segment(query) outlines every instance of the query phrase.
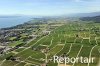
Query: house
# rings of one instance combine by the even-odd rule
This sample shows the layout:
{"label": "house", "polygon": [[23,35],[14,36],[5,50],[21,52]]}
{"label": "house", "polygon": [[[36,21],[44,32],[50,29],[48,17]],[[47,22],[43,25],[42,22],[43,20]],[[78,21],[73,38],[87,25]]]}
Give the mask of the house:
{"label": "house", "polygon": [[44,34],[42,35],[47,35],[51,33],[51,31],[44,30],[42,33]]}

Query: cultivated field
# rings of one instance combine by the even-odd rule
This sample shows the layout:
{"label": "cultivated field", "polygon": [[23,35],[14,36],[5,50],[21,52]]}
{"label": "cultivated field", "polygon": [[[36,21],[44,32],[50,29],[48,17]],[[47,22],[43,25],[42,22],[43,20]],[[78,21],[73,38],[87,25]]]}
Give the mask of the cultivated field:
{"label": "cultivated field", "polygon": [[[65,55],[69,57],[81,57],[79,56],[88,57],[95,57],[95,62],[93,63],[84,63],[86,64],[78,63],[69,63],[65,65],[68,66],[98,66],[100,55],[100,23],[92,23],[84,22],[86,23],[76,22],[70,22],[68,23],[62,23],[60,26],[57,22],[56,27],[54,26],[56,25],[52,25],[49,27],[54,27],[53,29],[48,28],[52,31],[51,32],[50,34],[41,36],[35,39],[26,45],[16,50],[13,50],[13,51],[6,54],[0,57],[0,66],[45,66],[45,63],[48,66],[64,66],[64,64],[58,64],[53,62],[53,57],[54,55],[61,56]],[[14,61],[10,60],[6,60],[7,57],[11,56],[11,55],[18,60]]]}

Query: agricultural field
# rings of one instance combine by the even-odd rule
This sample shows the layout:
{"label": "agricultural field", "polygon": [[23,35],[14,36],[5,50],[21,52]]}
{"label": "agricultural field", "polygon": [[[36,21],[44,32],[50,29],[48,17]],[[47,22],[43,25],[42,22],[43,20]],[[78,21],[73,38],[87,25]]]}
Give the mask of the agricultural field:
{"label": "agricultural field", "polygon": [[[63,23],[56,23],[49,25],[47,26],[49,26],[48,30],[50,30],[50,33],[45,35],[41,31],[39,34],[40,36],[32,41],[26,44],[20,48],[17,49],[0,56],[0,66],[100,66],[99,64],[100,58],[100,23],[96,23],[82,22],[69,22],[65,23],[61,22]],[[63,63],[54,63],[53,60],[53,56],[59,56],[76,57],[82,57],[95,58],[94,63],[83,63],[83,64],[79,62],[80,63],[66,63],[66,65]],[[14,46],[23,42],[19,41],[11,44],[10,45],[10,46]],[[13,39],[15,38],[10,38]],[[45,30],[44,28],[43,30]]]}

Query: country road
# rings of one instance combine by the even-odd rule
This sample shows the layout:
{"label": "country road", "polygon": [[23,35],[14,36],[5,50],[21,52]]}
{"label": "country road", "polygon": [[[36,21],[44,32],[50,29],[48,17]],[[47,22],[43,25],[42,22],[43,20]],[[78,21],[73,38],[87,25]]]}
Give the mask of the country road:
{"label": "country road", "polygon": [[99,57],[99,61],[97,66],[100,66],[100,59]]}

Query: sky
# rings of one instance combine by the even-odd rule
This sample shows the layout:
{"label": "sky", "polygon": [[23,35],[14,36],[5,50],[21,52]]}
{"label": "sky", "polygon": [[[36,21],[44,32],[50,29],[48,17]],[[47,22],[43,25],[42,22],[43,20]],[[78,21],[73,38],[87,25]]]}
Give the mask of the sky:
{"label": "sky", "polygon": [[84,13],[99,12],[100,10],[100,0],[0,0],[0,15],[12,15],[16,14],[17,15],[21,14],[26,15],[31,15],[38,16],[36,15],[41,16],[46,16],[61,15],[76,13]]}

